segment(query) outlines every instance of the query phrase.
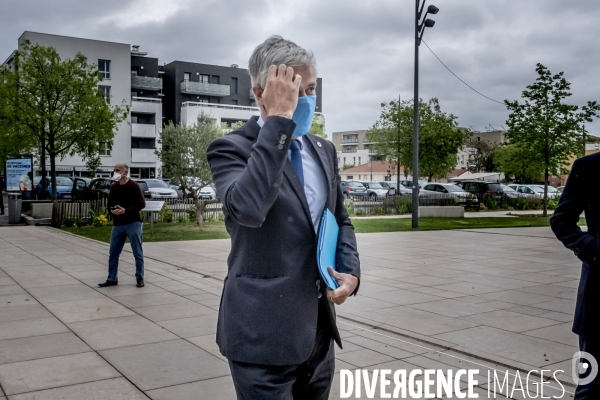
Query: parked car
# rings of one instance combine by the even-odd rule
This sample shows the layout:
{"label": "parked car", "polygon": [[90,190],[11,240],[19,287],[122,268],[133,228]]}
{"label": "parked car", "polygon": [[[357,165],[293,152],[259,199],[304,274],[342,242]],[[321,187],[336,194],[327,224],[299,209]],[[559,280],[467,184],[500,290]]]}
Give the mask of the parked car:
{"label": "parked car", "polygon": [[[73,180],[67,177],[57,176],[56,181],[57,189],[56,187],[57,195],[57,199],[71,199],[72,197]],[[35,188],[38,198],[41,198],[42,192],[42,187],[45,182],[46,184],[46,198],[50,198],[52,194],[51,177],[47,177],[43,179],[39,179]]]}
{"label": "parked car", "polygon": [[[406,188],[408,188],[412,189],[413,186],[412,182],[414,181],[410,180],[401,180],[400,183],[402,185]],[[428,182],[423,180],[419,180],[418,183],[418,185],[419,189],[420,189],[427,184],[428,184]]]}
{"label": "parked car", "polygon": [[374,182],[370,181],[366,182],[361,180],[360,182],[367,190],[367,196],[373,201],[384,198],[387,194],[387,190],[378,182]]}
{"label": "parked car", "polygon": [[[531,185],[511,184],[510,187],[514,189],[521,194],[525,194],[531,197],[539,199],[544,199],[544,187],[537,185]],[[554,188],[549,186],[548,189],[548,199],[556,198],[560,197],[560,193]]]}
{"label": "parked car", "polygon": [[217,196],[214,183],[211,183],[201,189],[199,195],[200,199],[207,200],[212,200],[217,199]]}
{"label": "parked car", "polygon": [[144,198],[147,199],[151,199],[152,197],[151,193],[145,180],[142,180],[134,179],[138,184],[144,195]]}
{"label": "parked car", "polygon": [[473,202],[477,204],[478,200],[476,196],[466,191],[457,185],[448,183],[429,183],[423,187],[420,192],[420,197],[438,197],[442,198],[451,197],[456,199],[459,204],[465,204],[467,201],[467,199],[470,195]]}
{"label": "parked car", "polygon": [[355,197],[366,198],[367,196],[367,190],[360,182],[354,181],[341,181],[340,185],[345,198]]}
{"label": "parked car", "polygon": [[511,187],[507,185],[502,185],[502,187],[507,198],[512,199],[514,199],[520,197],[527,197],[527,196],[518,192]]}
{"label": "parked car", "polygon": [[483,181],[462,181],[462,182],[455,184],[460,187],[467,192],[474,194],[477,198],[479,202],[483,202],[488,198],[492,198],[498,202],[504,202],[504,191],[500,183],[495,183]]}
{"label": "parked car", "polygon": [[173,199],[177,199],[178,195],[176,191],[170,188],[163,180],[159,179],[144,179],[144,180],[148,187],[152,199],[160,200]]}
{"label": "parked car", "polygon": [[87,178],[77,177],[73,179],[72,194],[73,198],[79,200],[94,200],[102,198],[107,198],[113,181],[109,178],[95,178],[90,180]]}
{"label": "parked car", "polygon": [[[390,181],[386,181],[384,182],[379,182],[387,191],[386,197],[387,196],[392,196],[396,195],[396,189],[397,183],[395,182]],[[401,184],[400,185],[399,191],[398,195],[411,195],[412,193],[412,189],[407,188]]]}
{"label": "parked car", "polygon": [[557,187],[558,192],[562,195],[563,191],[565,186],[561,186]]}

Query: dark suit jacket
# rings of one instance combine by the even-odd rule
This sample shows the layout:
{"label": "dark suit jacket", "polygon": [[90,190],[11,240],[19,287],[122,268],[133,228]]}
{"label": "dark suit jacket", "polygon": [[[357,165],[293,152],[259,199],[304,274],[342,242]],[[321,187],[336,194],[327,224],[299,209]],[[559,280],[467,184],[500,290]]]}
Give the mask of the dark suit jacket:
{"label": "dark suit jacket", "polygon": [[[228,260],[228,275],[225,279],[218,320],[217,340],[221,353],[230,360],[257,364],[284,365],[300,364],[309,358],[315,342],[319,301],[325,303],[333,337],[341,348],[341,341],[335,322],[335,308],[326,298],[324,284],[320,282],[316,259],[316,236],[307,201],[302,186],[288,158],[288,151],[295,126],[292,120],[281,117],[269,117],[261,129],[253,116],[243,127],[215,141],[209,146],[207,154],[217,192],[223,204],[226,228],[231,236],[231,250]],[[309,144],[307,148],[321,166],[328,186],[326,205],[334,214],[340,227],[336,271],[352,274],[360,278],[360,269],[354,230],[344,206],[337,166],[337,156],[333,143],[308,134]],[[319,300],[319,286],[322,295]]]}
{"label": "dark suit jacket", "polygon": [[[551,220],[552,229],[559,240],[568,248],[574,252],[577,257],[583,261],[581,276],[578,290],[573,332],[581,335],[588,333],[600,333],[600,229],[600,153],[577,159],[573,166],[557,208]],[[588,232],[582,231],[577,224],[584,210]]]}

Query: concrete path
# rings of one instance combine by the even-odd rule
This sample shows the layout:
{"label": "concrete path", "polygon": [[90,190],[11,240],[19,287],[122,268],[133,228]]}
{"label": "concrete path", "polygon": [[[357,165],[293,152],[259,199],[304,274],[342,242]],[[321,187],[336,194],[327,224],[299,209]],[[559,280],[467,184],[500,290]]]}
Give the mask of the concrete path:
{"label": "concrete path", "polygon": [[[122,256],[119,286],[101,289],[95,286],[106,278],[107,245],[45,227],[0,227],[0,398],[17,399],[234,399],[234,392],[227,364],[215,345],[216,317],[229,247],[229,240],[146,243],[146,288],[135,288],[133,257],[126,251]],[[486,375],[491,368],[500,371],[560,369],[568,372],[558,375],[567,385],[577,337],[569,332],[580,265],[572,254],[561,247],[547,228],[519,228],[495,230],[358,234],[363,272],[360,294],[339,308],[339,323],[345,343],[343,350],[336,349],[336,374],[331,399],[340,398],[339,370],[344,369],[479,369],[479,398],[487,398]],[[547,385],[545,395],[552,395],[554,390]]]}
{"label": "concrete path", "polygon": [[[465,218],[474,218],[507,217],[513,217],[516,215],[542,215],[544,211],[540,210],[527,210],[523,211],[519,210],[503,210],[501,211],[489,211],[469,212],[465,212]],[[353,219],[397,219],[412,218],[412,214],[404,214],[400,215],[391,215],[373,216],[353,217]],[[553,215],[553,210],[548,210],[548,215]]]}

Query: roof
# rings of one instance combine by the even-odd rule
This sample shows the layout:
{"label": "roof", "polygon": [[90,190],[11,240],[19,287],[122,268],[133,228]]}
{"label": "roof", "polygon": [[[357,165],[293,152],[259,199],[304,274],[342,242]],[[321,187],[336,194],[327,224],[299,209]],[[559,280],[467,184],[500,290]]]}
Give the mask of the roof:
{"label": "roof", "polygon": [[448,179],[452,181],[459,180],[482,180],[487,177],[495,177],[501,175],[500,173],[494,172],[471,173],[467,171],[467,172],[457,177],[450,178]]}
{"label": "roof", "polygon": [[[386,161],[374,161],[371,163],[362,164],[351,168],[346,169],[342,171],[344,174],[353,173],[364,173],[371,172],[383,173],[387,173],[388,171],[393,172],[397,171],[397,168],[388,162]],[[403,172],[402,166],[400,169],[401,173]],[[373,165],[371,169],[371,164]]]}
{"label": "roof", "polygon": [[465,168],[460,168],[462,169],[456,169],[448,173],[447,176],[448,178],[453,177],[457,177],[462,175],[468,172],[469,171]]}

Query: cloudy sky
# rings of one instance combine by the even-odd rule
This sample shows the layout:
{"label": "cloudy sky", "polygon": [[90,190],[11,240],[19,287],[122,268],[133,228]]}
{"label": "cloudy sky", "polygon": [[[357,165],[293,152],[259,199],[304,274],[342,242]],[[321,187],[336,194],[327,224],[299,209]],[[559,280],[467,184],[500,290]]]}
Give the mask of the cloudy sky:
{"label": "cloudy sky", "polygon": [[[271,34],[280,34],[315,52],[319,68],[318,73],[323,79],[323,108],[327,121],[327,132],[369,128],[380,115],[380,103],[400,97],[404,100],[413,98],[414,26],[414,0],[381,0],[359,1],[337,0],[118,0],[92,1],[70,0],[0,0],[0,63],[16,48],[17,39],[24,30],[135,44],[163,62],[182,60],[221,65],[238,64],[245,67],[253,48]],[[571,104],[583,105],[588,100],[600,100],[600,80],[597,75],[600,58],[598,39],[600,35],[600,2],[593,0],[566,1],[562,0],[427,0],[440,8],[434,28],[426,31],[424,40],[449,68],[477,90],[496,100],[519,99],[523,89],[536,79],[535,66],[539,61],[555,73],[562,71],[572,84]],[[505,107],[479,96],[451,75],[422,44],[420,51],[420,94],[422,98],[438,97],[444,111],[457,115],[460,125],[484,130],[491,124],[497,127],[505,124],[507,113]],[[600,134],[600,122],[591,126],[592,133]]]}

